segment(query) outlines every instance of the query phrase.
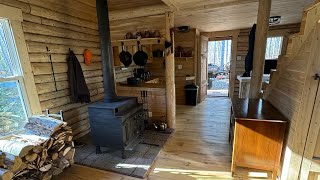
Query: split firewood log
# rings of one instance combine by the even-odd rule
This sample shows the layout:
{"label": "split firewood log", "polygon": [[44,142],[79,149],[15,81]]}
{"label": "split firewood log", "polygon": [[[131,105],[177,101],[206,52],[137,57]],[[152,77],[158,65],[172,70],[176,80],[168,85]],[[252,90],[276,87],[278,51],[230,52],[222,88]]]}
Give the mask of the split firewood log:
{"label": "split firewood log", "polygon": [[27,164],[27,169],[32,170],[33,169],[37,169],[37,167],[33,164]]}
{"label": "split firewood log", "polygon": [[54,142],[55,141],[51,138],[49,138],[43,145],[43,147],[47,147],[45,148],[50,149],[52,146]]}
{"label": "split firewood log", "polygon": [[38,154],[36,153],[32,153],[34,152],[30,153],[25,156],[25,160],[29,162],[32,162],[36,160],[38,156]]}
{"label": "split firewood log", "polygon": [[21,158],[18,156],[14,156],[10,154],[6,154],[5,163],[6,166],[8,170],[9,170],[14,173],[20,170],[23,164],[22,158]]}
{"label": "split firewood log", "polygon": [[70,146],[66,146],[60,151],[59,152],[59,157],[63,157],[67,155],[66,154],[70,151],[72,147]]}
{"label": "split firewood log", "polygon": [[40,171],[42,172],[46,172],[50,170],[52,166],[51,162],[50,164],[47,164],[39,168]]}
{"label": "split firewood log", "polygon": [[69,162],[70,164],[74,164],[74,158],[75,152],[75,148],[72,148],[65,156],[65,157]]}
{"label": "split firewood log", "polygon": [[38,154],[42,152],[43,148],[41,145],[38,145],[34,147],[33,150],[34,153]]}
{"label": "split firewood log", "polygon": [[24,170],[20,171],[15,174],[14,173],[14,178],[22,176],[25,174],[29,173],[31,171],[27,170]]}
{"label": "split firewood log", "polygon": [[53,153],[50,155],[52,160],[56,160],[59,156],[59,153],[53,152],[55,153]]}
{"label": "split firewood log", "polygon": [[72,133],[71,135],[67,135],[66,139],[64,139],[68,142],[72,141],[73,138]]}
{"label": "split firewood log", "polygon": [[23,157],[28,154],[30,150],[32,150],[34,146],[27,143],[14,141],[6,140],[0,140],[0,149],[2,152],[11,154],[15,156]]}
{"label": "split firewood log", "polygon": [[12,179],[14,175],[11,171],[6,169],[0,168],[0,179],[3,180],[11,180]]}
{"label": "split firewood log", "polygon": [[1,151],[0,160],[0,166],[2,167],[6,164],[4,164],[6,156],[6,154],[2,152]]}

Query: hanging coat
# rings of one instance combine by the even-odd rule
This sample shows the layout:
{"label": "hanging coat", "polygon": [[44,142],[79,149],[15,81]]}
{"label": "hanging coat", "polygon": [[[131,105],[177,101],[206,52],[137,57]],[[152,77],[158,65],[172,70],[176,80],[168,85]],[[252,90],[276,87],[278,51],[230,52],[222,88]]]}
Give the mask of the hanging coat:
{"label": "hanging coat", "polygon": [[243,76],[244,77],[250,77],[250,72],[251,72],[253,68],[253,64],[254,48],[255,40],[256,28],[256,24],[254,24],[250,32],[249,37],[249,47],[247,55],[245,59],[245,72]]}
{"label": "hanging coat", "polygon": [[70,90],[72,102],[75,103],[81,102],[82,103],[87,103],[91,102],[89,90],[85,81],[85,80],[82,69],[78,60],[73,51],[70,51],[70,53],[67,61],[68,67],[68,75]]}

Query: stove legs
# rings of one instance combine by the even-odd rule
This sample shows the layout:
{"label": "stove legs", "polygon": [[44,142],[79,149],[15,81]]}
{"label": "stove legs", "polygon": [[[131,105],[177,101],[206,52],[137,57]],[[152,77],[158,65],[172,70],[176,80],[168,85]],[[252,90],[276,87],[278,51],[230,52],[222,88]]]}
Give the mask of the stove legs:
{"label": "stove legs", "polygon": [[102,154],[101,147],[100,146],[96,146],[96,154]]}
{"label": "stove legs", "polygon": [[122,150],[122,159],[126,159],[127,157],[127,155],[126,150]]}

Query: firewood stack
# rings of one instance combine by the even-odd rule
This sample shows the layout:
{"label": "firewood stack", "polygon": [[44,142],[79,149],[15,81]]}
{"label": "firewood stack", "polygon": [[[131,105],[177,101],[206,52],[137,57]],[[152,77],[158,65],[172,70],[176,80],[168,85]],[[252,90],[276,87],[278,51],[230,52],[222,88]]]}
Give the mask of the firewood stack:
{"label": "firewood stack", "polygon": [[39,179],[44,180],[51,179],[52,176],[60,174],[64,169],[74,163],[75,148],[72,139],[72,130],[66,123],[52,118],[40,116],[34,116],[29,118],[29,120],[22,132],[16,134],[5,140],[0,140],[0,179],[4,180],[17,179]]}

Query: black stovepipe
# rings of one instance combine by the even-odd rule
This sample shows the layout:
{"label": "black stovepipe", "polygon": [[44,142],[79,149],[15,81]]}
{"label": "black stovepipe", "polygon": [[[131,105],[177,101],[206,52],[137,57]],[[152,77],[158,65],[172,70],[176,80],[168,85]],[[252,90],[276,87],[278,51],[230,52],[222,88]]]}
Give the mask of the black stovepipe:
{"label": "black stovepipe", "polygon": [[104,81],[104,102],[112,102],[116,100],[117,96],[115,90],[114,70],[113,65],[112,50],[110,32],[109,16],[108,11],[108,5],[107,0],[96,0],[96,6],[98,21],[98,26],[100,37],[101,58],[102,60],[103,79]]}

